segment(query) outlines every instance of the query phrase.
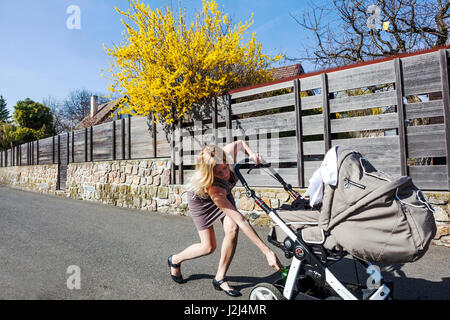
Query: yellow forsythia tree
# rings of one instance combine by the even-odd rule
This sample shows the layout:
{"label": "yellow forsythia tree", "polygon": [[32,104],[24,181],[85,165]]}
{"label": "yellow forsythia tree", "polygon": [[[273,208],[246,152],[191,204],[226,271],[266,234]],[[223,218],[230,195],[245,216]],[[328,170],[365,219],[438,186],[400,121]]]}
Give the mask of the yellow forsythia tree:
{"label": "yellow forsythia tree", "polygon": [[203,0],[202,10],[195,17],[192,22],[187,23],[182,13],[175,14],[171,8],[167,7],[162,11],[158,9],[154,10],[138,0],[129,0],[130,7],[127,12],[115,9],[130,21],[121,20],[126,29],[123,35],[126,42],[104,49],[112,59],[110,68],[112,84],[108,87],[110,91],[123,96],[118,105],[118,113],[146,116],[153,112],[158,120],[171,124],[177,119],[189,114],[193,109],[228,90],[239,87],[269,81],[271,77],[268,67],[283,56],[269,57],[261,52],[261,43],[256,42],[256,35],[253,33],[247,43],[243,43],[244,36],[253,22],[253,16],[245,23],[233,24],[229,16],[219,9],[216,2]]}

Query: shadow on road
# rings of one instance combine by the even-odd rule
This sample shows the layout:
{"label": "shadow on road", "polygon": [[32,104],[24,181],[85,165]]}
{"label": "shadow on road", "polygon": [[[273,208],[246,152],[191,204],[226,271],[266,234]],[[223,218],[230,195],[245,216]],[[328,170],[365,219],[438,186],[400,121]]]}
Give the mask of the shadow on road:
{"label": "shadow on road", "polygon": [[[394,298],[400,300],[450,300],[450,277],[442,277],[440,281],[433,281],[420,278],[416,278],[408,277],[408,271],[404,271],[407,269],[407,264],[396,264],[392,265],[388,265],[380,266],[382,276],[387,280],[393,281],[394,285]],[[332,267],[332,271],[337,275],[339,280],[347,282],[357,283],[358,278],[356,276],[353,260],[345,257],[343,260]],[[360,283],[365,284],[368,277],[368,275],[363,268],[358,267],[358,275]],[[432,276],[424,270],[421,272],[426,276]]]}
{"label": "shadow on road", "polygon": [[[239,276],[227,276],[227,278],[230,282],[233,287],[237,290],[241,290],[247,288],[252,287],[260,283],[272,283],[280,278],[280,273],[276,272],[271,275],[264,277]],[[213,279],[214,275],[206,274],[194,274],[185,279],[187,282],[190,281],[205,279]],[[234,283],[242,283],[237,285]]]}

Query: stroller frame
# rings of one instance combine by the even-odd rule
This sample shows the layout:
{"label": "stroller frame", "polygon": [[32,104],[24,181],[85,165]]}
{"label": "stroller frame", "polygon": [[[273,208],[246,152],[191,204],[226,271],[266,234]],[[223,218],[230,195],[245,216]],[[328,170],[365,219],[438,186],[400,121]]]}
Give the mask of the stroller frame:
{"label": "stroller frame", "polygon": [[[274,282],[274,286],[280,291],[285,299],[292,300],[319,299],[307,293],[303,287],[303,283],[314,281],[314,286],[320,290],[327,298],[349,300],[384,300],[393,298],[393,286],[392,282],[385,280],[372,264],[363,261],[353,257],[353,259],[360,263],[379,285],[378,287],[369,289],[365,286],[358,284],[345,284],[338,280],[328,267],[341,260],[347,253],[342,251],[338,252],[332,252],[326,249],[320,244],[307,243],[302,239],[301,232],[295,233],[280,217],[275,210],[266,204],[248,185],[240,171],[243,163],[239,162],[235,166],[235,173],[245,189],[247,198],[253,198],[257,205],[285,232],[287,236],[283,243],[274,240],[273,234],[274,228],[270,230],[268,237],[269,242],[282,250],[287,258],[293,258],[285,283],[281,278]],[[291,185],[286,183],[282,178],[269,164],[264,162],[263,164],[251,165],[247,173],[249,173],[254,169],[268,169],[271,176],[276,179],[295,200],[301,198],[300,194],[294,190]],[[353,285],[352,292],[348,289]]]}

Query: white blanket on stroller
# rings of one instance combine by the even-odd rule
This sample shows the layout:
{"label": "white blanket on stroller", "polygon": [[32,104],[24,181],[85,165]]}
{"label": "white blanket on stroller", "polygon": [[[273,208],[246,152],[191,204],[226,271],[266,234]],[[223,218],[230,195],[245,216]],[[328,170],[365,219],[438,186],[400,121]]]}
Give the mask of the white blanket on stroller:
{"label": "white blanket on stroller", "polygon": [[303,197],[310,196],[309,203],[311,207],[317,204],[322,202],[323,196],[323,182],[333,186],[337,184],[337,145],[328,151],[325,156],[322,162],[320,167],[316,170],[312,176],[309,181],[309,186]]}

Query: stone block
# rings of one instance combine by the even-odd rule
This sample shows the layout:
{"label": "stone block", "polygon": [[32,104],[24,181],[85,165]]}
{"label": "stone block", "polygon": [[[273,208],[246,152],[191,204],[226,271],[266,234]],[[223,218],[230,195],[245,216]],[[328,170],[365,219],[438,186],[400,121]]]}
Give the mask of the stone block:
{"label": "stone block", "polygon": [[247,198],[246,196],[239,198],[239,208],[242,210],[248,211],[252,211],[255,207],[255,203],[253,199]]}
{"label": "stone block", "polygon": [[126,164],[125,169],[125,173],[127,174],[131,174],[132,172],[133,166],[130,164]]}
{"label": "stone block", "polygon": [[166,187],[159,187],[158,190],[158,198],[163,199],[168,199],[168,188]]}

